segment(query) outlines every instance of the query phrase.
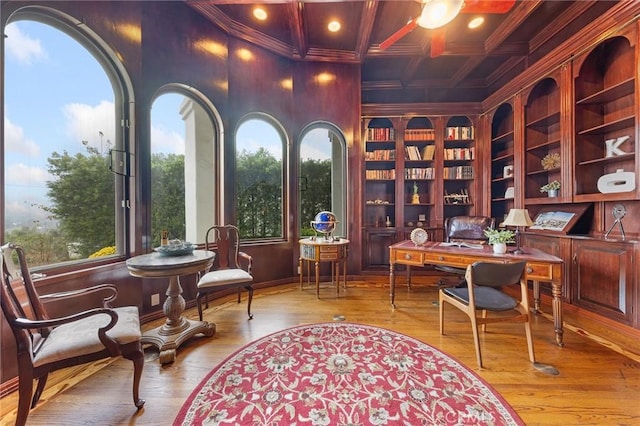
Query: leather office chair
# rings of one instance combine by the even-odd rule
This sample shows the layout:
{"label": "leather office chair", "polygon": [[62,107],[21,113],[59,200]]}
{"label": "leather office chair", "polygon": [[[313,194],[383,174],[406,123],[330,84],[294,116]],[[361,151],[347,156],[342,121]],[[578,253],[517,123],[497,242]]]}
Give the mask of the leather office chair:
{"label": "leather office chair", "polygon": [[[479,244],[486,244],[488,240],[483,231],[488,228],[494,228],[496,221],[492,218],[484,216],[453,216],[445,219],[444,226],[444,237],[446,242],[458,241]],[[439,286],[455,286],[464,284],[465,269],[445,266],[438,266],[434,269],[456,275],[459,277],[454,283],[443,279],[438,282]]]}
{"label": "leather office chair", "polygon": [[[133,402],[139,410],[146,401],[139,398],[139,385],[144,363],[144,355],[140,342],[141,334],[138,310],[135,306],[112,308],[108,305],[118,296],[115,285],[105,284],[79,290],[40,296],[34,286],[23,249],[19,246],[10,243],[0,247],[0,305],[16,340],[19,387],[19,398],[16,425],[22,425],[26,423],[30,408],[35,407],[45,387],[49,373],[64,368],[91,362],[105,358],[121,356],[133,362]],[[59,318],[50,318],[45,308],[45,302],[72,298],[96,293],[106,295],[103,300],[103,307],[85,311]],[[37,380],[37,387],[33,394],[33,380]]]}
{"label": "leather office chair", "polygon": [[[208,309],[208,296],[211,292],[237,287],[238,291],[238,303],[241,303],[241,289],[245,288],[248,292],[248,306],[247,311],[249,319],[252,319],[251,306],[253,295],[253,278],[251,274],[252,264],[252,257],[243,252],[239,251],[240,238],[238,228],[232,225],[211,226],[207,231],[205,241],[205,249],[216,252],[215,262],[211,270],[203,274],[198,280],[196,300],[200,320],[203,320],[202,307],[202,299],[205,298],[205,305]],[[241,264],[241,259],[244,264],[244,269]]]}
{"label": "leather office chair", "polygon": [[[470,318],[476,352],[477,362],[480,368],[483,368],[478,329],[478,324],[482,325],[482,331],[486,332],[486,324],[500,322],[524,322],[530,362],[535,363],[535,358],[531,328],[527,284],[525,276],[526,261],[505,264],[486,262],[477,262],[467,267],[465,275],[467,286],[459,288],[440,288],[439,295],[440,332],[444,335],[444,301],[464,312]],[[520,283],[521,297],[519,301],[499,290],[499,287],[510,285]],[[487,317],[487,311],[499,312],[515,310],[518,314]],[[481,316],[478,316],[477,311],[481,311]]]}

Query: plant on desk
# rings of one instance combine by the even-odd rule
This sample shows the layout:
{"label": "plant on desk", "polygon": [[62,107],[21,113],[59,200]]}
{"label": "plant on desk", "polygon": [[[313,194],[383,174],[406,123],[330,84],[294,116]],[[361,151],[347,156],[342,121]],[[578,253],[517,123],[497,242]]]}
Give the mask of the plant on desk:
{"label": "plant on desk", "polygon": [[493,252],[503,254],[507,252],[507,243],[511,243],[515,242],[515,234],[512,230],[504,229],[496,229],[488,228],[484,230],[484,234],[488,239],[488,243],[493,246]]}

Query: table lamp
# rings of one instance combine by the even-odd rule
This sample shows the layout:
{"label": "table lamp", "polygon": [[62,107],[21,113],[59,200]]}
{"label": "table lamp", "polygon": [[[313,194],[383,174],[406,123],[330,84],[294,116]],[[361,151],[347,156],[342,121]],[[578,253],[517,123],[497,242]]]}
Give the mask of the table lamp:
{"label": "table lamp", "polygon": [[512,226],[516,227],[515,235],[517,247],[513,254],[522,254],[523,252],[520,247],[520,227],[527,227],[533,225],[533,222],[530,217],[527,209],[515,209],[510,209],[510,210],[506,218],[503,223],[504,226]]}

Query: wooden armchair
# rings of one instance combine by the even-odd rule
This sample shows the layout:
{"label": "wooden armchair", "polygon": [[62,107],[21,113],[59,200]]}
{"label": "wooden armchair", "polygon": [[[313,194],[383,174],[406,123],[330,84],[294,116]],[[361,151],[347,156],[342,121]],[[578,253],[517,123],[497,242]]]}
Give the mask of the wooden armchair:
{"label": "wooden armchair", "polygon": [[[23,249],[19,246],[10,243],[0,247],[0,301],[3,312],[15,338],[17,349],[19,397],[16,425],[25,425],[30,409],[35,407],[45,387],[49,372],[106,358],[121,356],[132,361],[134,366],[133,383],[133,402],[139,410],[146,401],[139,398],[139,385],[144,363],[144,356],[140,341],[141,334],[138,310],[135,306],[112,308],[108,305],[116,298],[117,290],[114,285],[105,284],[79,290],[40,296],[35,289]],[[102,307],[59,318],[50,318],[45,309],[43,301],[58,300],[96,293],[105,294]],[[33,394],[33,379],[39,381]]]}
{"label": "wooden armchair", "polygon": [[241,303],[241,289],[245,288],[248,292],[248,306],[247,311],[249,319],[252,319],[251,306],[253,295],[253,278],[251,274],[252,264],[252,257],[239,250],[240,238],[238,228],[232,225],[211,226],[207,231],[205,239],[205,250],[216,251],[215,263],[211,270],[202,274],[198,281],[196,299],[199,318],[202,322],[203,317],[202,310],[202,299],[205,298],[205,305],[208,309],[208,295],[213,292],[231,288],[237,288],[238,294],[238,303]]}

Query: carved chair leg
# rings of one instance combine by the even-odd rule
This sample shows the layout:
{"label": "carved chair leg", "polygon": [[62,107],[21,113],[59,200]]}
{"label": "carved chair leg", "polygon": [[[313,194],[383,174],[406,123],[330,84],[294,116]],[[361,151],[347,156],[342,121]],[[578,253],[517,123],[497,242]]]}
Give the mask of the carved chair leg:
{"label": "carved chair leg", "polygon": [[237,302],[238,304],[241,303],[241,287],[238,287],[237,290]]}
{"label": "carved chair leg", "polygon": [[30,409],[32,399],[33,385],[33,378],[31,374],[20,374],[19,381],[19,400],[15,426],[22,426],[26,424],[27,419]]}
{"label": "carved chair leg", "polygon": [[245,287],[248,292],[248,311],[247,309],[248,315],[250,320],[253,319],[253,315],[251,312],[251,306],[253,295],[254,290],[252,286],[250,285],[246,287]]}
{"label": "carved chair leg", "polygon": [[146,401],[139,397],[139,387],[143,369],[144,365],[144,353],[140,347],[139,350],[135,351],[127,356],[133,363],[134,367],[133,388],[133,397],[134,405],[139,409],[143,407]]}
{"label": "carved chair leg", "polygon": [[203,319],[202,304],[202,300],[203,295],[198,292],[198,293],[196,296],[196,302],[199,318],[200,321],[204,320]]}
{"label": "carved chair leg", "polygon": [[48,374],[45,374],[45,375],[39,378],[35,393],[34,393],[33,397],[32,397],[31,408],[35,408],[42,394],[48,379]]}

